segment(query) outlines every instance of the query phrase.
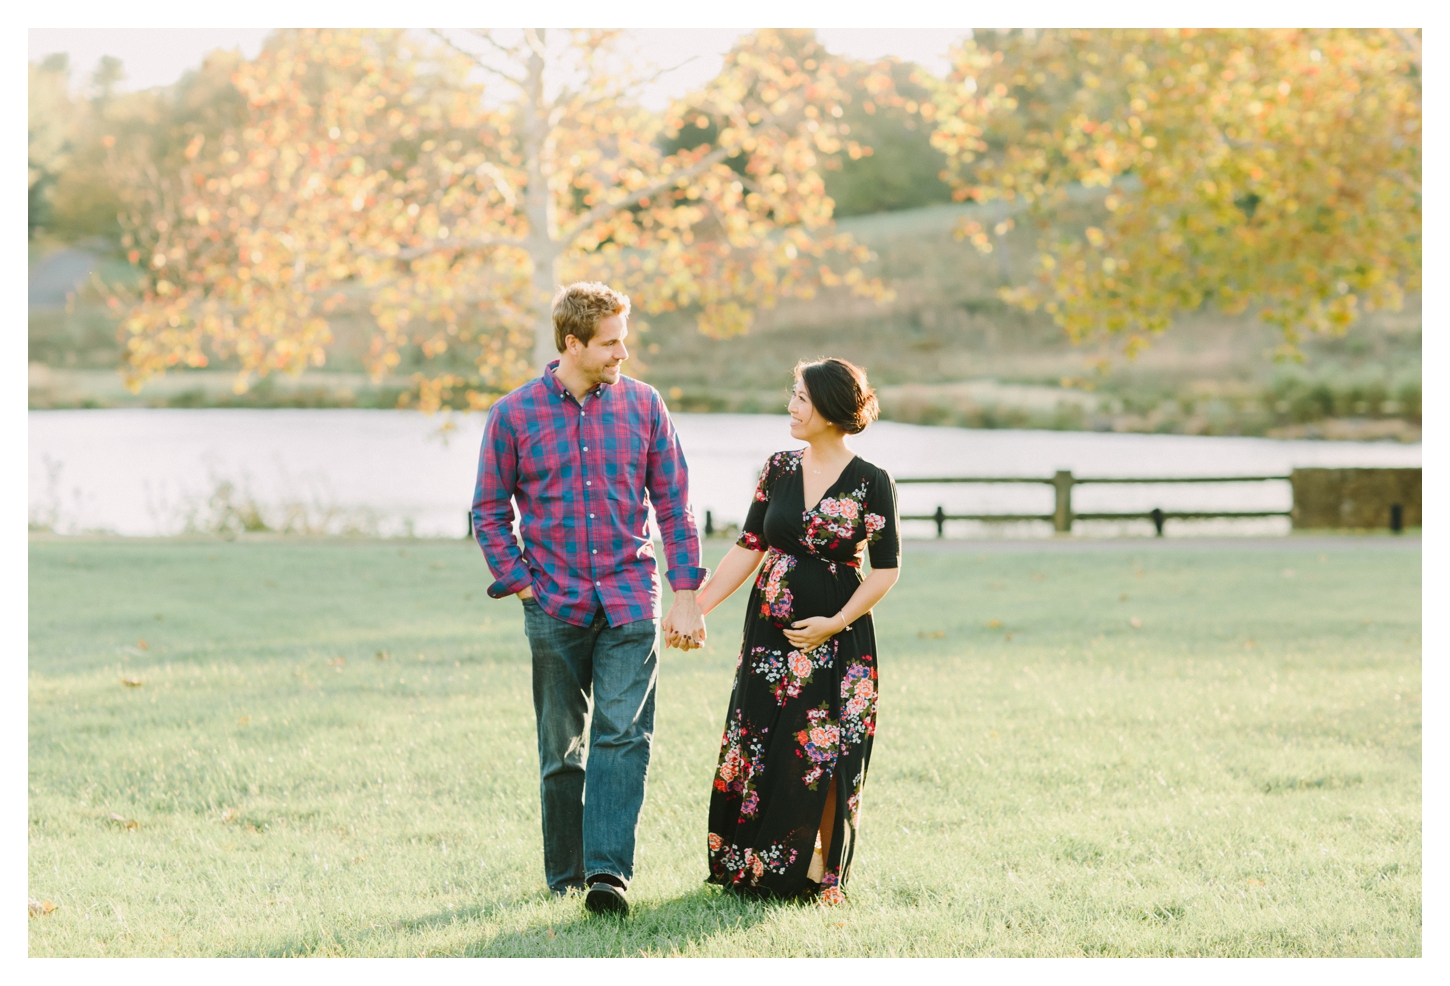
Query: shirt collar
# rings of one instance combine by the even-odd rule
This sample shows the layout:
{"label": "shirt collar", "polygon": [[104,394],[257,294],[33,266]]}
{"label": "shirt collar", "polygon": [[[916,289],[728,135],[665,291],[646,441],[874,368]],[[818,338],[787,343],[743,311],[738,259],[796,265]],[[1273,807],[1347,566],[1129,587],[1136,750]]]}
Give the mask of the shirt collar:
{"label": "shirt collar", "polygon": [[[568,388],[558,379],[557,370],[560,364],[560,360],[556,359],[547,364],[543,376],[546,386],[559,397],[573,397]],[[590,397],[602,398],[610,388],[608,384],[600,383],[587,393]]]}

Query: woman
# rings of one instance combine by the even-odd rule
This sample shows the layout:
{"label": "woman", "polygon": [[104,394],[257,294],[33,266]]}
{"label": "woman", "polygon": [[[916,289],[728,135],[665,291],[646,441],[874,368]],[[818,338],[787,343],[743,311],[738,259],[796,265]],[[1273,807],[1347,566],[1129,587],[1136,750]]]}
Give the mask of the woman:
{"label": "woman", "polygon": [[[806,449],[776,453],[767,460],[739,539],[696,597],[707,614],[760,568],[747,608],[742,646],[709,810],[709,882],[778,898],[818,893],[822,904],[841,903],[853,853],[861,798],[876,720],[877,654],[870,612],[898,578],[899,546],[894,483],[888,473],[855,455],[844,439],[863,430],[877,416],[877,402],[862,369],[840,359],[798,363],[790,402],[791,436],[809,443]],[[872,572],[863,580],[859,573],[862,554],[869,554]]]}

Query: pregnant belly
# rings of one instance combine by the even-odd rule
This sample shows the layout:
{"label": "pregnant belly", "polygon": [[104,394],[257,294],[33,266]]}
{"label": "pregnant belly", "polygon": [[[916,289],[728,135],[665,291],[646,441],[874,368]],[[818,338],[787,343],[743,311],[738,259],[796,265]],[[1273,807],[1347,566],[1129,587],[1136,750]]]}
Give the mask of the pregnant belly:
{"label": "pregnant belly", "polygon": [[756,586],[759,593],[760,616],[783,628],[798,620],[815,616],[833,616],[838,612],[859,584],[859,577],[853,568],[810,556],[795,556],[771,549],[766,554]]}

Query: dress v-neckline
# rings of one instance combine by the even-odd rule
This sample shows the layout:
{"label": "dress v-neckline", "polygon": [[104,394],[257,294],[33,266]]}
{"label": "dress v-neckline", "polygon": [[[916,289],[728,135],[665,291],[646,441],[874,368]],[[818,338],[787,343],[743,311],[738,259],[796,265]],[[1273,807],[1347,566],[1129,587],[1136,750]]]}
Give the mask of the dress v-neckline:
{"label": "dress v-neckline", "polygon": [[805,496],[804,487],[805,479],[804,456],[805,449],[802,449],[798,458],[798,471],[801,481],[801,487],[802,503],[805,513],[810,513],[816,511],[824,500],[840,482],[850,468],[860,456],[855,454],[842,468],[835,479],[824,489],[813,505],[805,508]]}

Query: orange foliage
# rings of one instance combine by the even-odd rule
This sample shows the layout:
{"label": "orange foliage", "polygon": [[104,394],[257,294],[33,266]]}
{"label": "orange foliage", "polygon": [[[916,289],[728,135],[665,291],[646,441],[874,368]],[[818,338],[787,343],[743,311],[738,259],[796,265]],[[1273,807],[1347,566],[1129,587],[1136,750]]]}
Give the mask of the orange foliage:
{"label": "orange foliage", "polygon": [[[419,346],[430,370],[415,377],[419,407],[485,407],[553,354],[548,305],[555,285],[579,278],[605,279],[633,295],[637,311],[695,308],[701,330],[719,336],[749,329],[752,309],[842,282],[857,294],[884,298],[887,290],[858,271],[868,253],[831,229],[832,204],[820,181],[823,159],[844,149],[837,127],[845,66],[827,56],[808,32],[758,32],[736,46],[719,77],[660,116],[632,99],[640,77],[621,55],[617,31],[524,32],[510,43],[486,32],[435,36],[427,46],[397,31],[309,30],[274,34],[258,59],[240,64],[232,80],[249,104],[246,123],[215,140],[193,137],[180,168],[163,172],[141,146],[115,149],[110,166],[130,210],[124,220],[143,280],[127,304],[122,330],[132,385],[174,366],[205,366],[210,353],[240,361],[239,390],[254,376],[323,364],[330,339],[327,314],[347,293],[367,298],[376,329],[367,357],[369,371],[379,377],[400,365],[403,346]],[[685,147],[680,128],[704,119],[710,139]]]}

